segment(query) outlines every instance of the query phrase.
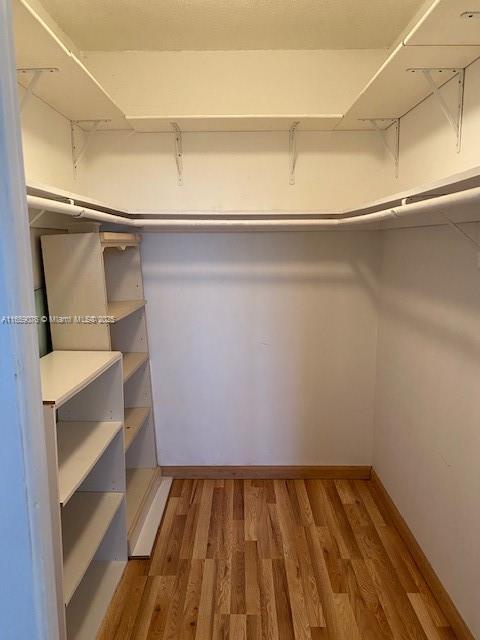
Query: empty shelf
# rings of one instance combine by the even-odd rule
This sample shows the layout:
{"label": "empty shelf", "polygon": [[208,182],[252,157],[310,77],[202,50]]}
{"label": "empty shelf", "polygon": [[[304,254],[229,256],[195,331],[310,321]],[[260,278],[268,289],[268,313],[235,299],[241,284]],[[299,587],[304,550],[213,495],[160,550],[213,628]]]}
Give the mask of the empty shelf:
{"label": "empty shelf", "polygon": [[108,562],[98,561],[93,561],[68,606],[66,612],[68,636],[68,640],[91,640],[95,638],[111,600],[125,568],[126,561],[112,561]]}
{"label": "empty shelf", "polygon": [[122,429],[122,422],[95,422],[59,422],[57,428],[58,457],[59,473],[59,498],[62,505],[66,504],[73,494],[89,473],[118,432]]}
{"label": "empty shelf", "polygon": [[127,353],[123,353],[123,380],[125,384],[134,374],[148,359],[148,353],[131,352]]}
{"label": "empty shelf", "polygon": [[40,359],[43,404],[53,404],[59,407],[80,391],[107,369],[116,361],[120,359],[120,354],[116,352],[100,351],[54,351]]}
{"label": "empty shelf", "polygon": [[64,600],[67,605],[86,572],[112,521],[123,500],[123,493],[109,493],[77,492],[62,513],[63,561]]}
{"label": "empty shelf", "polygon": [[[80,60],[72,49],[72,42],[63,42],[64,36],[60,32],[54,33],[42,17],[25,0],[12,3],[13,19],[16,37],[15,42],[17,67],[25,69],[43,67],[54,68],[55,72],[42,74],[33,93],[71,121],[99,120],[98,119],[114,120],[118,126],[128,127],[123,118],[123,114],[110,97]],[[25,86],[32,77],[32,73],[20,73],[19,82]]]}
{"label": "empty shelf", "polygon": [[115,322],[120,320],[124,318],[133,313],[139,309],[145,307],[145,300],[124,300],[122,301],[114,301],[108,302],[107,307],[107,315],[113,317]]}
{"label": "empty shelf", "polygon": [[127,451],[144,425],[150,413],[151,409],[148,407],[132,407],[130,408],[125,408],[125,418],[124,422],[125,428],[125,450]]}
{"label": "empty shelf", "polygon": [[134,529],[145,504],[148,502],[149,496],[155,485],[157,474],[157,467],[153,468],[143,468],[127,469],[126,480],[127,478],[127,531],[130,533]]}

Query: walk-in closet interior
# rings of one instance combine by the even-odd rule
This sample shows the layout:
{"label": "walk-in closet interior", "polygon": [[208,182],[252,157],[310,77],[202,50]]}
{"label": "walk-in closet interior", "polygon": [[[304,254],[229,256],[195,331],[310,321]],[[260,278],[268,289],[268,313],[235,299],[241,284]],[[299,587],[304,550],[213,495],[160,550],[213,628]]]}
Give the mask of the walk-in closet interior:
{"label": "walk-in closet interior", "polygon": [[[4,604],[4,640],[173,640],[177,639],[316,640],[480,640],[480,0],[121,0],[0,0],[0,158],[2,245],[0,344],[17,344],[1,366],[3,384],[21,385],[22,401],[4,386],[6,441],[18,447],[19,461],[6,446],[4,491],[26,510],[7,534],[8,574],[16,576]],[[29,590],[19,581],[31,574]]]}

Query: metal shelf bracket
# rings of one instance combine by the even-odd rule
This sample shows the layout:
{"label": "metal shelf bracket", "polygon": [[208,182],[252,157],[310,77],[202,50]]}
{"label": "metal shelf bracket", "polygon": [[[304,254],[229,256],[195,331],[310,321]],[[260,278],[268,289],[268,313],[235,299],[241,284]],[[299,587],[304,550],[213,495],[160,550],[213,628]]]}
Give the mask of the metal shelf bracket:
{"label": "metal shelf bracket", "polygon": [[480,252],[480,242],[473,238],[457,223],[451,220],[447,215],[443,213],[443,215],[446,220],[449,227],[456,232],[470,243],[476,250]]}
{"label": "metal shelf bracket", "polygon": [[[93,135],[98,129],[101,124],[109,122],[109,120],[83,120],[71,121],[71,135],[72,157],[74,173],[75,175],[81,159],[84,155],[88,147],[88,145]],[[77,145],[75,138],[75,128],[77,125],[84,133],[84,140],[82,145]],[[91,127],[85,130],[82,125],[90,126]]]}
{"label": "metal shelf bracket", "polygon": [[183,186],[183,155],[182,136],[182,132],[179,126],[176,122],[169,122],[173,130],[175,139],[175,157],[177,172],[177,186]]}
{"label": "metal shelf bracket", "polygon": [[[393,160],[395,172],[395,177],[398,177],[399,171],[399,160],[400,138],[400,118],[394,118],[391,117],[387,118],[365,118],[360,120],[370,123],[376,132],[385,148]],[[388,141],[387,132],[392,126],[394,127],[393,132],[393,145]],[[380,123],[389,122],[391,123],[385,128],[381,128]]]}
{"label": "metal shelf bracket", "polygon": [[26,88],[25,87],[25,92],[20,102],[20,111],[23,111],[41,77],[45,73],[54,73],[59,71],[59,69],[54,67],[40,67],[36,68],[34,67],[30,68],[18,68],[16,72],[23,74],[32,74],[29,82]]}
{"label": "metal shelf bracket", "polygon": [[[411,68],[407,70],[412,73],[421,72],[424,77],[448,122],[454,131],[456,138],[456,144],[457,154],[461,149],[464,95],[465,69],[449,68]],[[457,82],[457,102],[455,111],[452,110],[447,103],[441,91],[433,79],[432,72],[437,72],[441,73],[445,71],[453,72]]]}
{"label": "metal shelf bracket", "polygon": [[291,126],[289,130],[289,185],[295,185],[295,171],[297,159],[296,134],[297,128],[301,121],[294,121]]}

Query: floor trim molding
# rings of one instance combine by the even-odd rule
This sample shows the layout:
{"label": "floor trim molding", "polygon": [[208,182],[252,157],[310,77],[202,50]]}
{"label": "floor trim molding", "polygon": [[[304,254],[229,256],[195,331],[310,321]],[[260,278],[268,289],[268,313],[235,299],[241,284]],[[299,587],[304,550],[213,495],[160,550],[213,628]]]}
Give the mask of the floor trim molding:
{"label": "floor trim molding", "polygon": [[415,561],[450,625],[459,640],[476,640],[453,602],[406,522],[376,472],[372,468],[371,481],[375,489],[380,502],[389,515],[410,553]]}
{"label": "floor trim molding", "polygon": [[162,475],[176,478],[219,479],[233,478],[244,479],[359,479],[370,479],[371,473],[371,466],[264,466],[162,466]]}

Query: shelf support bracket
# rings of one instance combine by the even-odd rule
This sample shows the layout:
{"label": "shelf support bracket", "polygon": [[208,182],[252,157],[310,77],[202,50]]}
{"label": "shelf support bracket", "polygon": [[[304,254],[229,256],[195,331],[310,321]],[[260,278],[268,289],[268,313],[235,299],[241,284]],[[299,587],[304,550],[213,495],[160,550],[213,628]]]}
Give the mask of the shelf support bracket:
{"label": "shelf support bracket", "polygon": [[28,84],[25,89],[25,92],[20,102],[20,111],[23,111],[26,105],[33,94],[33,92],[41,77],[45,73],[52,73],[60,71],[58,68],[50,67],[40,67],[36,68],[18,68],[16,72],[23,74],[33,74]]}
{"label": "shelf support bracket", "polygon": [[446,220],[449,227],[456,232],[465,239],[472,245],[476,248],[476,250],[480,252],[480,243],[469,235],[459,224],[453,221],[445,214],[443,214]]}
{"label": "shelf support bracket", "polygon": [[[456,144],[457,154],[461,149],[463,115],[464,93],[465,69],[447,68],[412,68],[407,70],[413,73],[418,72],[422,73],[449,124],[452,128],[456,137]],[[441,91],[433,79],[432,72],[443,72],[448,71],[453,72],[457,82],[457,100],[456,111],[452,110],[447,103]]]}
{"label": "shelf support bracket", "polygon": [[[361,120],[370,123],[376,132],[393,161],[395,170],[395,177],[398,177],[399,171],[399,160],[400,138],[400,118],[366,118]],[[392,125],[394,128],[393,145],[388,141],[387,132]],[[381,128],[380,123],[388,120],[391,124],[385,129]]]}
{"label": "shelf support bracket", "polygon": [[[76,121],[71,121],[71,135],[72,157],[74,173],[76,176],[77,169],[81,159],[84,155],[88,147],[88,145],[93,135],[99,128],[101,124],[109,122],[109,120],[81,120]],[[84,140],[82,145],[78,147],[75,140],[75,126],[81,128],[84,133]],[[83,129],[82,124],[91,127],[87,130]]]}
{"label": "shelf support bracket", "polygon": [[179,126],[176,122],[169,122],[172,128],[174,133],[175,143],[175,157],[177,172],[177,186],[183,186],[183,153],[182,136],[182,132]]}
{"label": "shelf support bracket", "polygon": [[31,227],[33,226],[35,222],[36,222],[44,215],[46,211],[45,209],[42,209],[30,220],[29,225]]}
{"label": "shelf support bracket", "polygon": [[289,185],[295,185],[295,173],[297,158],[296,135],[297,128],[301,121],[294,121],[291,126],[289,130]]}

